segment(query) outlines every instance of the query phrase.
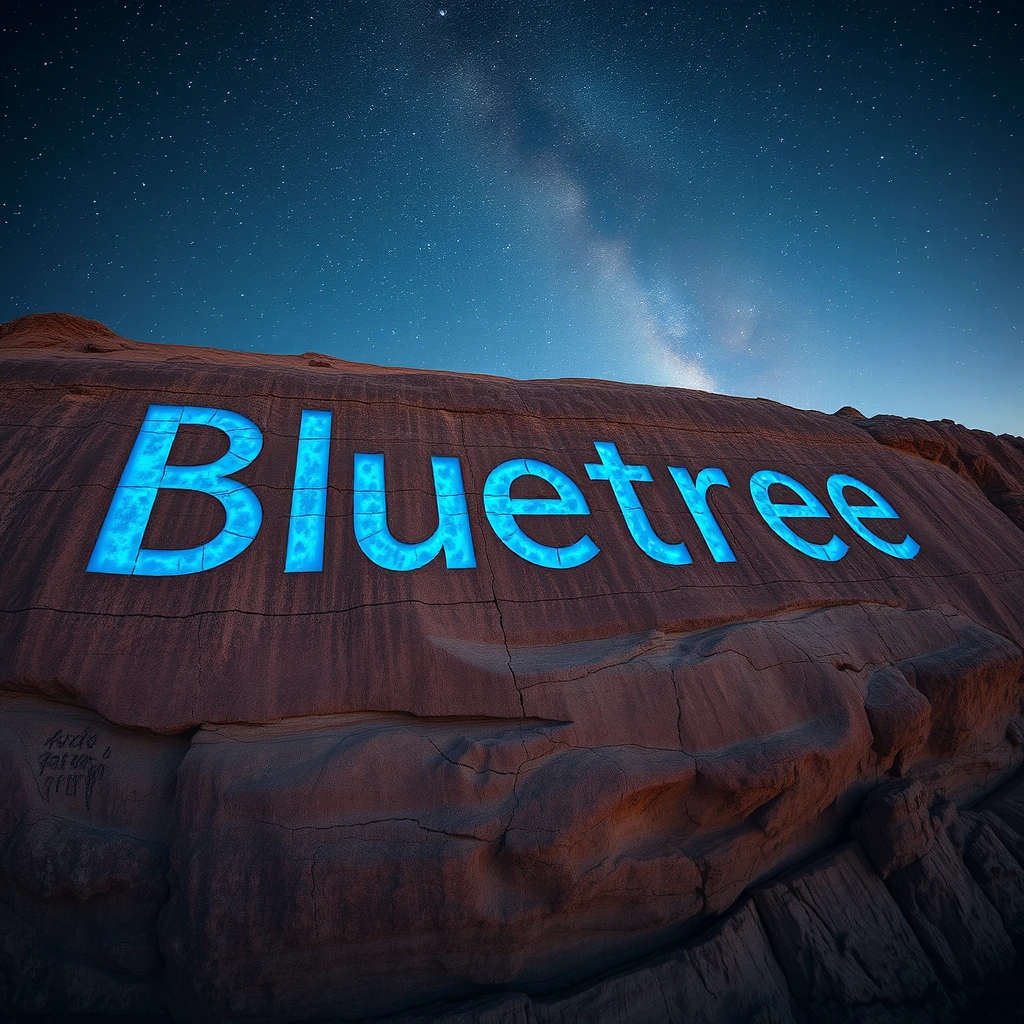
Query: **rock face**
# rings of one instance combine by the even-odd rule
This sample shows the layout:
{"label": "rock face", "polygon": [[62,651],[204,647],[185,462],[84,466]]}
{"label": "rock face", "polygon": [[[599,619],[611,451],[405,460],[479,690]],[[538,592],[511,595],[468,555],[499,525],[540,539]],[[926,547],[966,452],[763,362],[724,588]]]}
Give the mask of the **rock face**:
{"label": "rock face", "polygon": [[[0,754],[8,796],[0,805],[0,1007],[9,1014],[157,1015],[182,1020],[606,1021],[948,1021],[1018,969],[1024,912],[1024,442],[947,424],[799,411],[765,401],[588,381],[529,382],[364,366],[320,356],[274,357],[138,344],[78,318],[47,313],[0,326]],[[117,570],[139,501],[152,507],[125,569]],[[138,467],[159,448],[172,472],[150,480]],[[212,485],[198,468],[224,458],[230,471]],[[367,456],[382,455],[385,488],[375,488]],[[302,411],[331,415],[320,434]],[[322,569],[308,561],[322,535]]]}

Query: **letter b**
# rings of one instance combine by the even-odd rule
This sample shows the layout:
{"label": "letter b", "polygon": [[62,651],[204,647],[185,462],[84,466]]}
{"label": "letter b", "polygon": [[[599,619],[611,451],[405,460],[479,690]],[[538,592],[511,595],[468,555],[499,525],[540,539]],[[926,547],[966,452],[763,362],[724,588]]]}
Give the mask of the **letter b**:
{"label": "letter b", "polygon": [[[88,571],[115,574],[157,576],[187,575],[210,569],[229,561],[246,549],[258,533],[262,520],[262,507],[254,491],[229,477],[249,465],[262,450],[262,433],[254,423],[238,413],[213,408],[150,405],[116,489],[88,565]],[[176,550],[142,549],[141,544],[160,488],[197,491],[211,495],[223,505],[226,525],[211,541],[193,548]],[[206,425],[223,431],[229,438],[229,451],[213,463],[195,466],[168,466],[167,461],[180,424]]]}

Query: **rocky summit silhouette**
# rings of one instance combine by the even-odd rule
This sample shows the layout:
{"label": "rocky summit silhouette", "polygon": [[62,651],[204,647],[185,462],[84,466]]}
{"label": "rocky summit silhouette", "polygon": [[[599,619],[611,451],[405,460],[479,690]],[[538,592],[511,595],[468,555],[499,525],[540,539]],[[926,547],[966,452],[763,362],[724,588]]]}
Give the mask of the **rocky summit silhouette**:
{"label": "rocky summit silhouette", "polygon": [[0,326],[0,931],[0,1009],[15,1021],[67,1015],[174,1021],[731,1022],[1012,1020],[1024,922],[1024,441],[941,422],[797,410],[773,402],[602,381],[527,381],[356,364],[320,354],[269,356],[135,342],[69,314],[33,314]]}

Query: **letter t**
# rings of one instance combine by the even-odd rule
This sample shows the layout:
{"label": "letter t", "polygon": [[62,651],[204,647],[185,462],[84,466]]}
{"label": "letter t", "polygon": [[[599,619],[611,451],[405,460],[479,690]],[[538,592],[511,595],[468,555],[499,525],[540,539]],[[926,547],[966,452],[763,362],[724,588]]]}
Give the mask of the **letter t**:
{"label": "letter t", "polygon": [[668,544],[655,534],[633,486],[634,482],[652,482],[652,477],[648,467],[641,465],[625,465],[614,442],[593,442],[601,460],[601,464],[585,464],[585,468],[591,480],[605,480],[609,482],[632,537],[642,551],[655,560],[670,565],[692,564],[692,557],[684,543]]}

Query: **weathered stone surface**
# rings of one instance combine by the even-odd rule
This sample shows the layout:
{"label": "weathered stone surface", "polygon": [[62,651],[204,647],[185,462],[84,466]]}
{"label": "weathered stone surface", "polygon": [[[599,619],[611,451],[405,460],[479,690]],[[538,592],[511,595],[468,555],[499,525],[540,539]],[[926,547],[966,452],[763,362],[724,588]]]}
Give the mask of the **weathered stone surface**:
{"label": "weathered stone surface", "polygon": [[[382,714],[287,721],[271,726],[226,726],[201,730],[179,771],[174,855],[175,892],[162,920],[165,952],[183,1006],[219,1007],[219,1012],[257,1014],[263,1004],[288,1006],[293,1013],[361,1014],[426,998],[451,998],[480,986],[559,987],[656,946],[688,919],[727,908],[752,880],[823,837],[822,813],[839,799],[853,800],[865,783],[857,774],[872,742],[852,688],[847,712],[786,728],[780,676],[773,715],[780,734],[718,746],[711,754],[619,744],[580,747],[577,728],[538,720],[436,721]],[[669,636],[629,661],[632,673],[645,662],[652,677],[681,662],[695,684],[717,672],[718,648],[772,664],[772,645],[811,650],[823,646],[859,660],[872,657],[839,610],[700,636],[698,649]],[[383,943],[409,965],[400,979],[373,954]],[[373,916],[362,911],[368,891],[388,896]],[[313,1003],[307,1001],[304,977],[320,978]],[[791,691],[799,660],[786,665]],[[891,613],[879,609],[877,621],[891,623]],[[614,686],[616,666],[604,677]]]}
{"label": "weathered stone surface", "polygon": [[928,1021],[952,1019],[952,1009],[931,963],[882,882],[872,873],[857,845],[852,844],[755,893],[755,899],[774,949],[798,1004],[810,1019],[818,1021]]}
{"label": "weathered stone surface", "polygon": [[534,1001],[536,1024],[577,1024],[597,1020],[624,1024],[664,1022],[675,1024],[722,1024],[733,1021],[758,1021],[762,1024],[792,1024],[793,1018],[785,979],[769,947],[755,907],[748,901],[698,942],[655,960],[642,968],[611,978],[568,998],[549,1002]]}
{"label": "weathered stone surface", "polygon": [[[876,789],[866,800],[861,817],[854,823],[853,830],[947,984],[960,988],[1008,971],[1016,959],[1012,944],[996,908],[985,895],[1013,895],[1017,877],[1010,855],[977,817],[961,820],[954,805],[944,800],[933,807],[934,795],[917,781],[892,782]],[[1015,921],[1015,908],[1006,911],[1010,920]]]}
{"label": "weathered stone surface", "polygon": [[[185,1003],[254,1016],[268,1005],[287,1006],[294,1014],[353,1017],[484,987],[558,983],[635,949],[637,934],[660,934],[700,911],[700,872],[685,852],[657,846],[657,825],[693,781],[693,759],[680,753],[609,747],[596,752],[566,745],[563,729],[539,722],[460,721],[426,722],[395,715],[362,715],[321,722],[202,730],[180,769],[173,860],[175,891],[160,924],[172,981]],[[394,959],[406,965],[396,977]]]}
{"label": "weathered stone surface", "polygon": [[999,914],[1010,937],[1014,939],[1024,939],[1024,870],[984,818],[969,811],[958,815],[952,827],[947,830],[951,840],[975,880]]}
{"label": "weathered stone surface", "polygon": [[[1015,773],[1024,758],[1024,536],[1010,516],[1019,448],[981,437],[979,459],[967,459],[970,432],[934,449],[847,412],[838,417],[696,392],[581,381],[531,382],[363,366],[319,356],[276,357],[143,345],[76,318],[44,315],[0,327],[0,762],[11,785],[0,807],[4,1011],[169,1012],[176,1020],[334,1021],[394,1013],[463,1021],[629,1019],[669,1010],[681,1020],[789,1020],[784,977],[833,1019],[884,1020],[895,1005],[941,1016],[946,1010],[924,967],[892,977],[850,892],[887,892],[847,850],[821,877],[840,878],[837,913],[853,914],[857,942],[827,928],[775,962],[745,891],[842,840],[864,805],[859,834],[949,984],[988,978],[1006,966],[1007,932],[986,896],[1010,893],[1017,879],[997,844],[1018,858],[1016,797],[1007,789],[958,840],[967,867],[945,833],[955,820],[930,815],[934,800],[977,801]],[[150,403],[231,409],[252,419],[264,434],[260,458],[236,476],[261,499],[264,526],[250,547],[231,562],[187,577],[121,576],[84,571],[122,469]],[[449,571],[442,556],[410,573],[372,565],[353,534],[353,453],[385,454],[389,527],[399,539],[422,539],[438,522],[430,457],[458,457],[464,477],[477,567]],[[824,500],[830,473],[851,473],[882,492],[902,518],[865,522],[892,543],[911,533],[922,551],[903,561],[869,546],[837,516],[792,522],[815,544],[840,535],[850,548],[839,562],[811,559],[775,536],[753,506],[747,480],[766,467],[793,475]],[[587,532],[601,550],[589,563],[565,571],[528,564],[500,541],[482,512],[484,479],[501,461],[529,458],[559,466],[580,486],[590,516],[536,516],[524,524],[540,543],[565,546]],[[283,573],[300,410],[333,413],[324,571]],[[595,441],[615,441],[625,461],[651,468],[636,490],[659,537],[689,544],[692,564],[656,563],[634,543],[607,482],[587,478]],[[224,523],[218,502],[204,493],[161,490],[144,545],[180,549],[211,539]],[[721,467],[731,483],[708,496],[737,561],[715,562],[666,467]],[[224,453],[224,436],[210,427],[181,427],[170,462],[203,463]],[[813,866],[801,900],[827,899]],[[846,950],[874,965],[859,979]],[[781,901],[775,923],[805,905]]]}
{"label": "weathered stone surface", "polygon": [[84,1012],[141,1011],[162,1000],[162,986],[154,981],[161,964],[156,928],[158,913],[167,899],[168,829],[178,765],[188,746],[188,737],[154,737],[115,727],[94,712],[56,705],[30,697],[9,695],[0,699],[0,772],[6,795],[0,803],[0,890],[4,904],[0,940],[9,953],[0,957],[0,987],[9,1008],[37,1012],[73,1007]]}
{"label": "weathered stone surface", "polygon": [[[310,360],[144,345],[69,323],[32,320],[9,325],[1,340],[4,395],[0,432],[9,554],[2,609],[3,673],[49,696],[84,703],[121,724],[173,731],[213,721],[260,721],[372,709],[430,715],[493,715],[555,717],[565,684],[520,690],[516,663],[484,654],[507,647],[527,658],[570,643],[596,644],[600,659],[659,631],[686,633],[803,610],[856,605],[957,610],[970,623],[1022,645],[1023,535],[972,482],[937,464],[885,447],[845,418],[697,392],[592,382],[526,382],[345,364],[309,366]],[[251,418],[264,433],[264,451],[237,478],[254,489],[263,504],[264,524],[256,541],[234,561],[205,573],[179,578],[117,577],[83,571],[147,406],[153,401],[228,408]],[[530,566],[499,542],[480,513],[485,475],[503,460],[531,456],[554,463],[577,480],[591,507],[584,528],[602,548],[597,558],[567,573]],[[405,495],[388,507],[391,528],[399,537],[423,537],[435,515],[429,456],[458,456],[462,463],[479,566],[450,572],[439,558],[413,573],[379,571],[359,551],[352,532],[352,455],[363,450],[385,453],[389,491]],[[886,536],[913,534],[922,552],[910,562],[884,556],[837,521],[809,521],[804,527],[816,542],[838,530],[851,546],[839,563],[811,560],[777,538],[754,511],[746,485],[751,472],[766,467],[788,472],[821,496],[830,472],[858,473],[893,503],[902,519],[876,526]],[[324,572],[282,573],[299,419],[301,408],[329,408],[335,417]],[[662,536],[692,546],[693,565],[662,565],[639,552],[605,481],[588,481],[583,466],[595,460],[594,440],[615,440],[626,460],[650,466],[655,482],[638,485],[652,524]],[[733,486],[715,489],[710,500],[738,560],[714,562],[666,472],[667,465],[722,466]],[[162,495],[147,543],[180,548],[210,538],[221,525],[219,505],[206,495],[181,491]],[[222,453],[224,439],[215,429],[183,427],[174,458],[199,462]],[[674,695],[661,684],[641,696],[647,725],[679,717]],[[536,517],[537,539],[565,543],[581,535],[575,517]],[[898,658],[913,658],[966,640],[942,631]],[[609,693],[602,703],[612,724],[638,703]],[[583,646],[571,674],[578,679],[596,652]],[[591,704],[586,688],[573,705]],[[317,650],[315,670],[304,655]]]}
{"label": "weathered stone surface", "polygon": [[873,747],[883,758],[906,751],[911,755],[921,747],[927,738],[933,706],[922,693],[908,682],[904,674],[893,668],[888,667],[875,671],[868,680],[865,708],[874,738]]}
{"label": "weathered stone surface", "polygon": [[428,1007],[418,1011],[412,1011],[387,1018],[382,1024],[537,1024],[531,1001],[524,993],[487,997],[458,1005]]}
{"label": "weathered stone surface", "polygon": [[886,883],[945,982],[954,988],[979,983],[1010,971],[1015,961],[1015,950],[998,913],[958,856],[944,830],[937,829],[932,843],[918,860],[891,873]]}
{"label": "weathered stone surface", "polygon": [[0,1008],[6,1021],[14,1011],[27,1015],[59,1014],[69,1011],[106,1015],[108,1019],[160,1012],[164,1004],[162,989],[151,981],[123,973],[115,973],[105,970],[92,959],[66,947],[46,940],[33,922],[23,920],[0,901]]}
{"label": "weathered stone surface", "polygon": [[900,671],[928,701],[932,710],[928,747],[931,753],[940,757],[948,757],[960,751],[977,735],[990,731],[993,718],[989,708],[979,704],[979,700],[990,701],[992,710],[1011,707],[1017,698],[1022,669],[1020,650],[1017,645],[991,631],[971,626],[959,636],[955,645],[911,658],[899,664]]}
{"label": "weathered stone surface", "polygon": [[1024,778],[1018,778],[1011,781],[984,803],[983,808],[1001,819],[1018,834],[1024,836]]}
{"label": "weathered stone surface", "polygon": [[950,420],[930,421],[884,415],[870,418],[847,416],[850,420],[863,428],[882,444],[946,466],[963,478],[977,485],[990,501],[1020,528],[1024,530],[1024,445],[1020,439],[1007,435],[997,436],[985,431],[969,429]]}
{"label": "weathered stone surface", "polygon": [[930,808],[934,796],[918,781],[906,780],[884,784],[873,791],[866,800],[860,816],[853,824],[852,830],[866,852],[880,876],[884,879],[894,870],[907,866],[920,858],[934,840],[939,823],[932,818]]}
{"label": "weathered stone surface", "polygon": [[1024,836],[1013,829],[1000,817],[992,811],[987,809],[983,809],[978,812],[978,817],[984,821],[1004,846],[1022,867],[1024,865]]}

